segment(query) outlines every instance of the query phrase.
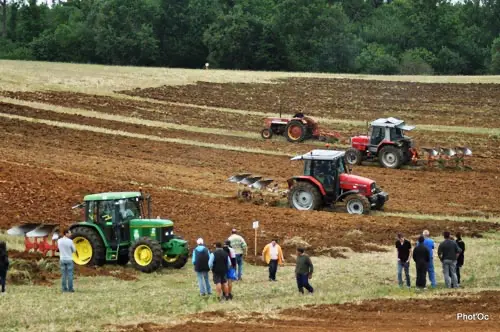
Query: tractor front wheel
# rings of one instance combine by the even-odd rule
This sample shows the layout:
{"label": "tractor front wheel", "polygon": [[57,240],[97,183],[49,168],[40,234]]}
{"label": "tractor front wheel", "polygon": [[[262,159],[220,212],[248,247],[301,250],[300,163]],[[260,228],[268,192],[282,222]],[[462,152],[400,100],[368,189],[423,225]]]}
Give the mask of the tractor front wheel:
{"label": "tractor front wheel", "polygon": [[360,165],[362,161],[362,156],[361,151],[358,150],[354,148],[348,148],[350,149],[346,150],[345,155],[346,162],[350,165],[354,166],[355,165]]}
{"label": "tractor front wheel", "polygon": [[319,210],[322,205],[322,197],[317,187],[310,183],[306,182],[298,182],[293,186],[288,195],[289,206],[298,210]]}
{"label": "tractor front wheel", "polygon": [[76,227],[71,230],[72,234],[72,238],[76,251],[73,255],[73,262],[78,265],[85,266],[100,266],[104,265],[106,260],[105,255],[105,249],[103,241],[98,233],[94,229],[87,227]]}
{"label": "tractor front wheel", "polygon": [[265,139],[271,139],[273,135],[273,133],[271,129],[270,128],[266,128],[261,131],[261,137]]}
{"label": "tractor front wheel", "polygon": [[129,252],[129,257],[132,264],[134,268],[142,272],[149,273],[153,272],[160,268],[162,263],[163,258],[163,254],[161,246],[157,241],[151,239],[146,237],[143,237],[138,240],[130,247]]}
{"label": "tractor front wheel", "polygon": [[401,149],[391,145],[387,145],[382,148],[379,153],[378,157],[381,165],[386,168],[390,168],[395,169],[400,168],[404,160],[404,157]]}
{"label": "tractor front wheel", "polygon": [[162,260],[163,267],[170,268],[180,269],[184,267],[187,262],[189,256],[185,255],[166,255],[164,256],[163,257],[163,262]]}
{"label": "tractor front wheel", "polygon": [[357,194],[354,194],[347,196],[345,200],[346,210],[349,214],[364,214],[366,215],[370,213],[370,203],[368,199],[364,196]]}
{"label": "tractor front wheel", "polygon": [[301,121],[295,120],[291,120],[287,125],[285,129],[285,135],[286,137],[289,142],[301,142],[305,140],[307,132],[306,127]]}

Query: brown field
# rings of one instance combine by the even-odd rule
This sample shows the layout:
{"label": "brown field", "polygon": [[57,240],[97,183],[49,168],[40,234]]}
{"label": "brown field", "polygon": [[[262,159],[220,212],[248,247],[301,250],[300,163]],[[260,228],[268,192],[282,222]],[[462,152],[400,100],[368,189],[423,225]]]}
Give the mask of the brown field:
{"label": "brown field", "polygon": [[[109,96],[61,91],[0,91],[0,185],[0,199],[6,207],[0,215],[0,230],[27,221],[68,225],[80,217],[68,208],[80,201],[83,195],[94,192],[136,190],[141,186],[153,195],[154,214],[176,221],[176,231],[191,242],[202,235],[208,243],[219,240],[234,227],[240,228],[245,237],[252,238],[251,221],[259,219],[261,244],[276,236],[284,241],[299,236],[310,245],[310,254],[342,257],[345,250],[360,252],[385,251],[384,246],[393,244],[395,234],[401,231],[414,240],[424,228],[437,235],[444,230],[461,231],[465,236],[480,237],[482,233],[500,230],[500,224],[492,222],[500,217],[500,141],[498,136],[479,131],[471,134],[462,131],[461,126],[496,129],[500,127],[500,84],[438,84],[314,78],[292,78],[278,83],[207,83],[128,90]],[[474,155],[469,162],[472,171],[458,171],[449,169],[389,170],[372,165],[354,168],[355,173],[375,180],[391,196],[384,212],[401,214],[397,217],[378,214],[371,216],[351,216],[344,213],[324,211],[305,213],[286,208],[243,203],[234,198],[236,187],[226,180],[231,175],[245,171],[274,178],[283,185],[286,179],[302,172],[302,163],[289,161],[289,155],[306,152],[319,146],[311,142],[295,145],[278,138],[267,141],[260,139],[259,133],[265,113],[277,112],[276,95],[281,95],[282,108],[288,113],[303,111],[318,117],[359,121],[371,120],[383,116],[401,117],[417,126],[413,136],[421,146],[445,146],[466,145],[472,148]],[[347,304],[285,310],[273,317],[255,315],[242,319],[226,315],[189,321],[180,327],[185,330],[226,331],[237,327],[250,332],[273,326],[276,331],[328,331],[334,326],[341,331],[370,330],[389,330],[404,331],[420,327],[431,330],[456,329],[456,319],[445,314],[456,310],[476,312],[478,305],[488,304],[489,312],[497,316],[500,312],[498,292],[485,292],[465,298],[448,297],[433,301],[422,299],[403,302],[381,299],[356,305]],[[326,124],[325,128],[337,130],[342,134],[344,145],[349,136],[363,132],[361,127],[346,122],[338,125]],[[495,322],[468,322],[460,327],[488,331],[500,328],[497,318]],[[124,331],[162,331],[168,328],[162,325],[144,324],[119,327]],[[446,132],[428,127],[424,132],[418,130],[418,124],[448,126]],[[113,275],[113,271],[94,272],[82,270],[77,275]],[[227,108],[235,111],[183,106],[175,103]],[[292,255],[295,245],[284,245],[286,256]],[[436,220],[433,216],[448,215],[450,220]],[[467,221],[454,221],[453,217],[465,217]],[[125,98],[124,94],[142,98]],[[132,281],[135,275],[124,275]],[[255,247],[249,242],[251,253]]]}

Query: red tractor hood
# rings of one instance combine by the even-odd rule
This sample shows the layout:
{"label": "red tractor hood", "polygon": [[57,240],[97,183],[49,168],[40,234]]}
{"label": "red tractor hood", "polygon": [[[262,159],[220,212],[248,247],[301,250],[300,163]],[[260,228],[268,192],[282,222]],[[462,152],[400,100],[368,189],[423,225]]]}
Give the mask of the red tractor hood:
{"label": "red tractor hood", "polygon": [[362,136],[356,136],[351,138],[351,142],[354,144],[360,144],[367,145],[369,142],[369,137],[365,135],[360,135]]}
{"label": "red tractor hood", "polygon": [[370,188],[371,186],[375,181],[368,178],[363,177],[346,173],[342,173],[340,176],[340,188],[341,188],[345,190],[349,190],[365,188],[367,192],[370,192]]}

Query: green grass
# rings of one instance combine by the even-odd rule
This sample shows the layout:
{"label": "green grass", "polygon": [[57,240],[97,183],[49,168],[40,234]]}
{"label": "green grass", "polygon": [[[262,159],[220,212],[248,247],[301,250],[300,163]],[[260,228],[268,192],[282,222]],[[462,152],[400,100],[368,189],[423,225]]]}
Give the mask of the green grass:
{"label": "green grass", "polygon": [[[177,323],[183,321],[183,316],[205,311],[223,310],[243,315],[253,312],[272,313],[280,309],[314,304],[351,302],[383,297],[397,298],[430,297],[449,291],[442,288],[443,278],[436,258],[436,269],[439,288],[419,295],[413,290],[399,289],[396,284],[395,253],[392,248],[390,252],[378,253],[346,253],[349,259],[335,259],[323,257],[313,257],[316,271],[311,282],[318,292],[313,296],[299,296],[296,291],[292,264],[278,270],[278,283],[268,283],[266,267],[245,266],[244,281],[234,285],[233,291],[235,298],[232,303],[217,303],[214,298],[206,299],[199,298],[194,273],[190,264],[181,270],[165,270],[150,275],[141,274],[138,281],[123,281],[108,277],[78,278],[75,282],[76,294],[60,294],[58,280],[53,287],[8,285],[8,294],[0,300],[0,319],[3,331],[37,330],[42,331],[101,331],[104,324],[135,324],[143,322],[153,322],[161,324]],[[463,238],[467,246],[465,265],[462,271],[464,292],[486,289],[498,289],[500,285],[500,268],[498,264],[497,249],[500,244],[500,234],[487,234],[481,239]],[[412,286],[415,280],[414,266],[411,265]]]}

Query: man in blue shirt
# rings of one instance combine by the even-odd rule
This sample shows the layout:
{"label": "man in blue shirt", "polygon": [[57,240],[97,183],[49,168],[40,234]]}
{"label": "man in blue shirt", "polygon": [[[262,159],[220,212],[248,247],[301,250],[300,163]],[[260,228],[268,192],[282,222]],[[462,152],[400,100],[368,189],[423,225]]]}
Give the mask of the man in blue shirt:
{"label": "man in blue shirt", "polygon": [[423,231],[424,240],[423,244],[426,246],[429,251],[430,255],[430,260],[428,266],[428,270],[429,278],[431,285],[432,289],[436,287],[436,283],[434,267],[433,260],[434,246],[435,248],[434,241],[429,237],[429,233],[428,229]]}

